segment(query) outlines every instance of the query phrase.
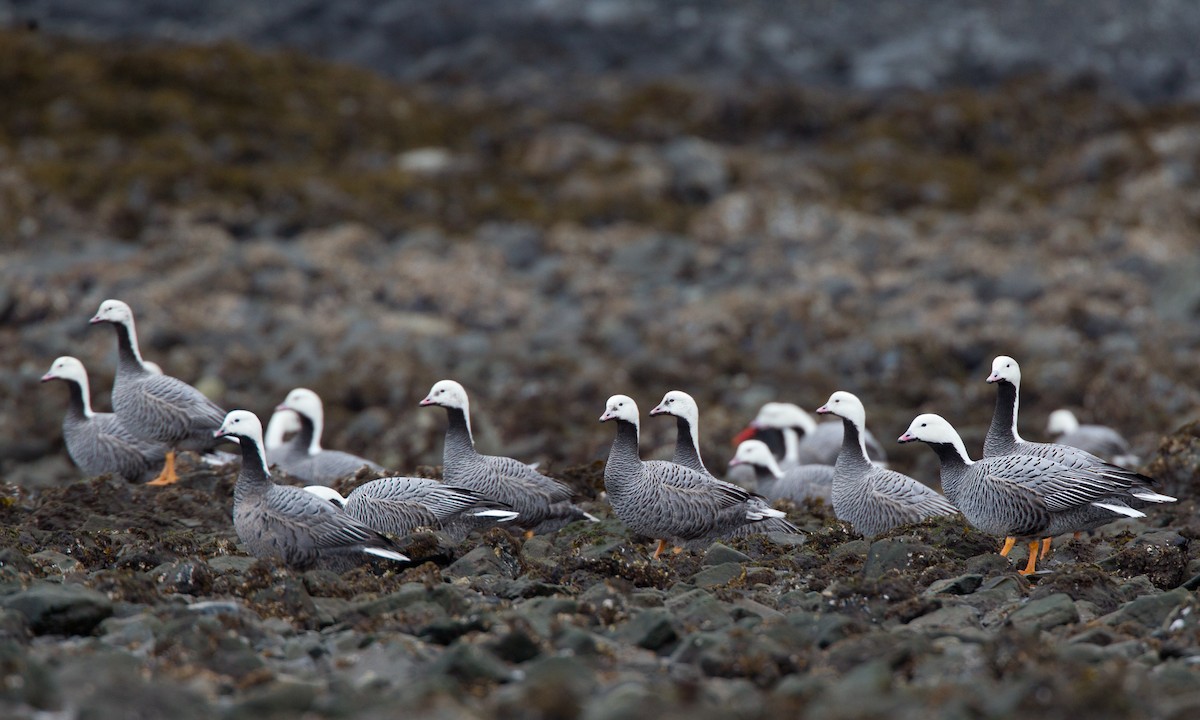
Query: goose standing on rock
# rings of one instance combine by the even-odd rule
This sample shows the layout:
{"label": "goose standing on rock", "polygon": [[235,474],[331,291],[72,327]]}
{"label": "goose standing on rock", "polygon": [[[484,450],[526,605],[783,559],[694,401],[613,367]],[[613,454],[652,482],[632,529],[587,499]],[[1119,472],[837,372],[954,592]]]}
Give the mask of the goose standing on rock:
{"label": "goose standing on rock", "polygon": [[113,410],[123,425],[137,437],[166,444],[168,448],[162,472],[148,485],[167,485],[178,481],[174,462],[176,449],[206,452],[217,445],[213,432],[221,426],[225,412],[192,386],[174,377],[149,371],[143,362],[138,346],[133,314],[128,305],[120,300],[108,299],[101,304],[91,323],[110,323],[115,328],[118,342],[118,362],[112,394]]}
{"label": "goose standing on rock", "polygon": [[868,456],[863,433],[866,418],[864,406],[857,396],[845,391],[837,391],[832,394],[826,404],[816,410],[817,414],[833,414],[842,418],[844,434],[842,446],[836,461],[832,492],[832,503],[836,516],[851,523],[857,531],[867,537],[874,537],[900,525],[918,522],[928,517],[954,514],[958,511],[947,498],[910,477],[872,464]]}
{"label": "goose standing on rock", "polygon": [[465,488],[498,502],[519,514],[513,524],[533,534],[554,532],[577,520],[600,521],[570,502],[573,492],[570,487],[539,472],[529,465],[508,457],[481,455],[476,449],[471,431],[468,395],[462,385],[452,380],[442,380],[434,384],[427,396],[419,402],[421,406],[440,406],[446,409],[448,420],[443,457],[443,477],[448,485]]}
{"label": "goose standing on rock", "polygon": [[337,480],[354,474],[365,466],[376,472],[381,472],[385,470],[380,464],[346,452],[323,449],[321,445],[324,417],[322,400],[314,391],[304,388],[297,388],[288,393],[284,401],[276,407],[276,411],[291,411],[295,413],[299,422],[299,429],[292,439],[273,452],[268,449],[268,463],[276,466],[285,473],[304,482],[329,486]]}
{"label": "goose standing on rock", "polygon": [[303,571],[319,565],[339,571],[354,565],[363,553],[402,562],[409,558],[394,550],[395,545],[390,539],[322,499],[298,487],[274,484],[265,461],[262,424],[254,414],[243,410],[236,410],[229,413],[215,434],[217,438],[234,438],[241,447],[242,465],[234,491],[233,522],[238,537],[256,558],[279,557],[290,567]]}
{"label": "goose standing on rock", "polygon": [[1118,466],[1127,467],[1136,466],[1140,459],[1132,453],[1128,442],[1117,430],[1106,426],[1090,424],[1081,424],[1072,411],[1068,409],[1057,409],[1049,415],[1046,431],[1053,436],[1057,436],[1056,443],[1082,449]]}
{"label": "goose standing on rock", "polygon": [[352,517],[375,530],[397,536],[407,535],[420,527],[436,529],[446,528],[457,539],[462,539],[453,530],[460,529],[463,538],[471,526],[481,521],[509,522],[519,515],[515,512],[498,508],[496,503],[470,490],[452,487],[433,479],[397,476],[378,479],[362,484],[345,497],[332,488],[319,485],[305,486],[304,490],[335,504]]}
{"label": "goose standing on rock", "polygon": [[[770,402],[763,405],[753,421],[733,439],[735,446],[748,439],[758,439],[768,444],[782,469],[786,470],[799,465],[817,464],[834,465],[842,445],[843,433],[839,423],[833,422],[818,423],[800,407],[791,403]],[[886,454],[882,446],[868,429],[864,429],[864,436],[869,458],[876,463],[886,463]]]}
{"label": "goose standing on rock", "polygon": [[[991,373],[985,381],[997,385],[997,400],[992,420],[985,438],[983,457],[987,459],[1007,455],[1025,455],[1045,458],[1074,470],[1103,476],[1123,487],[1137,488],[1132,499],[1116,498],[1116,502],[1128,503],[1135,509],[1145,507],[1147,503],[1175,502],[1175,498],[1153,492],[1156,481],[1152,478],[1108,462],[1086,450],[1062,444],[1029,442],[1020,437],[1017,429],[1021,378],[1020,366],[1013,357],[1001,355],[993,360]],[[1077,525],[1070,530],[1077,532],[1093,529],[1116,519],[1110,513],[1091,511],[1088,519],[1077,518]],[[1041,554],[1045,555],[1049,551],[1051,536],[1044,537]],[[1014,543],[1014,538],[1006,538],[1002,551],[1005,556]]]}
{"label": "goose standing on rock", "polygon": [[[700,473],[715,483],[742,488],[712,475],[703,463],[698,445],[699,427],[699,409],[693,397],[683,391],[669,391],[658,405],[650,411],[650,415],[673,415],[677,421],[677,438],[672,462]],[[720,536],[726,538],[768,532],[794,533],[798,530],[787,520],[776,517],[769,517],[761,522],[753,524],[735,524],[731,530]],[[770,508],[767,498],[755,495],[755,504]]]}
{"label": "goose standing on rock", "polygon": [[[670,540],[685,543],[706,543],[746,526],[753,527],[769,520],[779,520],[790,533],[799,531],[784,519],[785,514],[768,506],[761,498],[731,483],[717,482],[710,476],[676,463],[665,461],[643,461],[640,456],[639,443],[640,418],[636,403],[628,396],[616,395],[609,398],[599,422],[616,421],[617,431],[605,469],[605,485],[608,499],[616,515],[634,532],[659,540],[653,557],[657,558]],[[760,527],[752,532],[768,530]]]}
{"label": "goose standing on rock", "polygon": [[836,472],[834,466],[819,464],[798,465],[785,472],[780,467],[767,445],[761,441],[752,439],[741,442],[734,457],[729,462],[730,467],[745,465],[755,469],[758,491],[770,500],[787,499],[797,503],[819,499],[831,505],[833,480]]}
{"label": "goose standing on rock", "polygon": [[1093,522],[1098,514],[1109,521],[1124,517],[1145,517],[1144,513],[1130,506],[1135,499],[1145,500],[1145,488],[1093,470],[1070,467],[1041,456],[1009,454],[972,462],[959,435],[945,419],[935,414],[923,414],[916,417],[898,442],[924,441],[933,449],[940,459],[942,484],[948,498],[957,506],[972,525],[985,532],[1014,539],[1006,542],[1004,555],[1019,537],[1030,541],[1027,565],[1021,575],[1035,572],[1040,538],[1072,531]]}
{"label": "goose standing on rock", "polygon": [[127,430],[114,413],[95,413],[91,407],[88,375],[81,361],[71,356],[62,356],[55,360],[40,382],[63,380],[69,389],[70,397],[63,423],[63,434],[68,453],[74,463],[89,477],[110,473],[120,475],[129,481],[138,482],[154,478],[161,468],[168,448],[164,444],[137,437]]}

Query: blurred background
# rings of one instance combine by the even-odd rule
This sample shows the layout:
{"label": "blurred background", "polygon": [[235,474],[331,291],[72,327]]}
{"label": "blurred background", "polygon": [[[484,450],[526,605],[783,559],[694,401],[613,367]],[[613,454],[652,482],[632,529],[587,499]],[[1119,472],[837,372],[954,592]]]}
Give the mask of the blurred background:
{"label": "blurred background", "polygon": [[[416,407],[435,380],[454,377],[469,389],[479,447],[560,468],[605,457],[612,430],[595,423],[609,394],[632,394],[646,413],[670,388],[690,391],[701,405],[701,437],[710,467],[724,467],[732,437],[766,400],[792,401],[811,411],[839,388],[859,394],[896,467],[936,483],[934,454],[892,442],[917,412],[937,411],[955,423],[977,455],[995,396],[985,381],[993,355],[1010,353],[1023,364],[1022,434],[1043,440],[1047,413],[1059,406],[1124,431],[1145,457],[1165,434],[1200,414],[1197,361],[1200,354],[1200,4],[1185,1],[979,2],[516,0],[287,1],[0,0],[0,471],[7,480],[38,485],[77,477],[60,444],[66,390],[36,382],[57,355],[76,354],[91,371],[94,405],[107,411],[116,350],[112,330],[87,325],[101,300],[116,296],[134,307],[144,356],[208,392],[223,406],[268,414],[293,386],[314,388],[327,402],[326,443],[403,470],[439,462],[444,413]],[[643,417],[645,453],[659,453],[673,440],[674,423]]]}

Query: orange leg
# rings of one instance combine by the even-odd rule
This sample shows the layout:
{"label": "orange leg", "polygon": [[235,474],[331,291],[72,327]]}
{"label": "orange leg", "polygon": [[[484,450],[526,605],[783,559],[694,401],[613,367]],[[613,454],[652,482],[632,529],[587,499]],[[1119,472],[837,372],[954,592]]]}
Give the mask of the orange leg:
{"label": "orange leg", "polygon": [[1047,555],[1051,547],[1052,541],[1052,537],[1047,537],[1041,540],[1041,548],[1039,556],[1039,559],[1044,559]]}
{"label": "orange leg", "polygon": [[658,559],[661,553],[667,546],[666,540],[659,540],[657,547],[651,558],[655,560]]}
{"label": "orange leg", "polygon": [[1035,573],[1036,564],[1038,557],[1040,543],[1037,539],[1030,542],[1029,549],[1029,555],[1027,564],[1025,568],[1018,573],[1022,575],[1029,575]]}
{"label": "orange leg", "polygon": [[1010,536],[1005,539],[1002,549],[1000,550],[1000,554],[1005,557],[1007,557],[1009,553],[1015,545],[1016,538]]}
{"label": "orange leg", "polygon": [[1079,540],[1082,536],[1082,531],[1078,531],[1074,532],[1073,537],[1075,540]]}
{"label": "orange leg", "polygon": [[524,533],[524,539],[528,540],[529,539],[533,538],[535,534],[533,530],[526,530]]}
{"label": "orange leg", "polygon": [[674,546],[676,547],[673,547],[672,553],[677,555],[683,552],[683,548],[678,546]]}
{"label": "orange leg", "polygon": [[167,452],[163,469],[157,477],[145,484],[153,486],[164,486],[174,484],[179,480],[175,470],[175,453],[173,449]]}

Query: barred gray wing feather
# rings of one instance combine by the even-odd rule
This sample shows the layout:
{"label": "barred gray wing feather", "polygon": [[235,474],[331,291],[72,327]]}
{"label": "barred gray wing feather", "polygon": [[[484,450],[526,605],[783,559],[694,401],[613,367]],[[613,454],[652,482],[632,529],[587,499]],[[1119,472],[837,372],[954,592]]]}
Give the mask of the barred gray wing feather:
{"label": "barred gray wing feather", "polygon": [[501,476],[503,481],[517,483],[544,496],[552,502],[570,500],[574,494],[570,487],[538,472],[528,465],[512,458],[497,456],[481,456],[481,459]]}
{"label": "barred gray wing feather", "polygon": [[105,468],[102,472],[113,472],[133,481],[141,480],[159,467],[163,462],[168,448],[164,444],[136,436],[129,432],[114,414],[98,413],[91,420],[96,430],[89,448],[85,450],[92,458],[90,462]]}
{"label": "barred gray wing feather", "polygon": [[896,472],[883,470],[872,474],[868,479],[873,497],[894,517],[904,518],[905,523],[931,516],[953,514],[958,511],[945,497],[914,479]]}
{"label": "barred gray wing feather", "polygon": [[176,378],[163,375],[150,375],[122,388],[123,392],[114,393],[114,406],[127,427],[135,433],[166,442],[177,442],[189,439],[208,439],[208,446],[215,444],[211,436],[223,421],[225,413],[196,389]]}
{"label": "barred gray wing feather", "polygon": [[346,452],[334,450],[323,450],[310,457],[312,464],[311,470],[314,482],[328,482],[352,475],[356,473],[365,466],[374,471],[379,472],[385,470],[382,466],[372,461]]}
{"label": "barred gray wing feather", "polygon": [[1129,482],[1087,469],[1080,469],[1060,464],[1047,457],[1027,456],[1004,456],[983,461],[988,475],[1003,482],[1017,483],[1036,493],[1050,512],[1061,512],[1115,495],[1124,495],[1131,486]]}
{"label": "barred gray wing feather", "polygon": [[337,510],[327,502],[297,487],[275,485],[267,493],[265,499],[267,509],[273,517],[278,532],[288,533],[298,548],[321,550],[351,550],[363,547],[386,547],[390,544],[376,531],[345,513]]}

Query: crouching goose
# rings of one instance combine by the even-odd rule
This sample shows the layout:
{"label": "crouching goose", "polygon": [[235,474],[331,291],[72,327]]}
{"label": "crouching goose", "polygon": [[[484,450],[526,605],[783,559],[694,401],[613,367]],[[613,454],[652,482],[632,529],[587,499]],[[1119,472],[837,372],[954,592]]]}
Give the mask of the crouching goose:
{"label": "crouching goose", "polygon": [[443,380],[434,384],[427,396],[419,402],[421,406],[440,406],[446,409],[448,420],[443,457],[443,476],[447,484],[468,489],[495,500],[519,514],[512,523],[532,534],[553,532],[577,520],[599,521],[570,502],[573,492],[570,487],[540,473],[529,465],[508,457],[483,455],[477,452],[471,431],[469,399],[462,385],[452,380]]}
{"label": "crouching goose", "polygon": [[164,444],[137,437],[127,430],[114,413],[95,413],[91,407],[88,375],[81,361],[71,356],[62,356],[55,360],[40,381],[62,380],[68,387],[70,396],[62,427],[68,453],[74,463],[89,477],[109,473],[120,475],[130,481],[138,482],[153,478],[161,469],[168,448]]}
{"label": "crouching goose", "polygon": [[1126,467],[1136,466],[1140,459],[1132,453],[1128,442],[1118,431],[1110,427],[1092,424],[1081,424],[1072,411],[1068,409],[1058,409],[1049,414],[1046,432],[1057,437],[1056,443],[1082,449],[1119,466]]}
{"label": "crouching goose", "polygon": [[819,499],[831,504],[833,480],[836,472],[834,466],[819,464],[798,465],[786,471],[782,470],[767,445],[761,441],[752,439],[741,442],[734,456],[729,462],[730,466],[748,465],[755,470],[758,491],[770,500],[787,499],[797,503]]}
{"label": "crouching goose", "polygon": [[[769,507],[763,499],[733,484],[715,481],[712,477],[673,462],[641,460],[639,448],[640,417],[636,403],[628,396],[616,395],[609,398],[599,422],[616,421],[617,430],[605,469],[605,486],[608,499],[618,517],[633,531],[659,540],[653,558],[657,558],[670,540],[685,544],[708,542],[745,526],[754,526],[772,519],[784,521],[784,513]],[[788,532],[799,532],[787,522]]]}
{"label": "crouching goose", "polygon": [[299,423],[299,429],[291,440],[281,445],[274,451],[268,450],[268,463],[275,465],[283,472],[304,482],[329,486],[338,479],[352,475],[365,467],[377,472],[385,471],[382,466],[370,460],[342,451],[324,449],[321,444],[324,420],[323,405],[320,398],[314,391],[304,388],[296,388],[289,392],[284,401],[276,407],[276,412],[293,411]]}
{"label": "crouching goose", "polygon": [[866,420],[865,409],[858,397],[844,390],[832,393],[827,403],[815,411],[819,414],[833,414],[843,419],[843,442],[835,464],[835,474],[832,486],[832,504],[837,517],[851,523],[857,531],[867,537],[874,537],[901,525],[918,522],[928,517],[953,514],[958,511],[946,497],[910,477],[872,464],[868,456],[863,432]]}
{"label": "crouching goose", "polygon": [[422,526],[433,529],[446,528],[457,540],[462,538],[473,524],[480,521],[507,522],[516,518],[518,513],[496,507],[496,503],[470,490],[453,487],[432,479],[399,476],[378,479],[362,484],[345,497],[332,488],[320,485],[306,486],[304,490],[333,503],[352,517],[375,530],[397,536],[407,535]]}
{"label": "crouching goose", "polygon": [[407,557],[398,552],[390,539],[322,499],[298,487],[278,485],[273,482],[265,461],[262,424],[254,414],[243,410],[236,410],[229,413],[215,434],[216,438],[234,438],[241,447],[242,464],[234,492],[233,523],[239,539],[256,558],[277,557],[290,567],[303,570],[319,565],[340,571],[354,564],[358,556],[365,554],[398,561],[408,561]]}

